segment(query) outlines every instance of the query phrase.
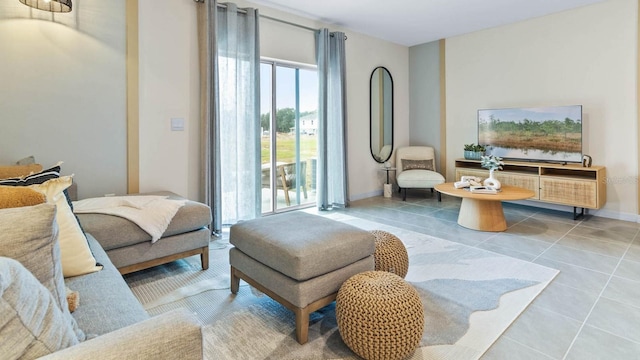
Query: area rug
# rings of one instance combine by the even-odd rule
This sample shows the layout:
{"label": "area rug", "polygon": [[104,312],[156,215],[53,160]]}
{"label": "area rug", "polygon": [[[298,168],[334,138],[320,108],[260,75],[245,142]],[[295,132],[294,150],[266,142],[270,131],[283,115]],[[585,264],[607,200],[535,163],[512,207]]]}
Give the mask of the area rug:
{"label": "area rug", "polygon": [[[379,229],[395,234],[404,242],[409,254],[410,266],[406,278],[419,292],[425,311],[425,329],[419,347],[409,359],[478,359],[531,302],[538,296],[557,274],[557,270],[423,234],[384,225],[338,213],[328,213],[328,217],[368,230]],[[185,307],[195,312],[204,325],[205,358],[210,359],[358,359],[341,340],[335,318],[335,304],[330,305],[313,314],[310,319],[309,342],[302,347],[295,340],[295,318],[292,312],[244,283],[237,296],[230,295],[229,288],[228,249],[211,250],[209,271],[201,271],[198,256],[125,276],[133,292],[152,316],[176,308]]]}

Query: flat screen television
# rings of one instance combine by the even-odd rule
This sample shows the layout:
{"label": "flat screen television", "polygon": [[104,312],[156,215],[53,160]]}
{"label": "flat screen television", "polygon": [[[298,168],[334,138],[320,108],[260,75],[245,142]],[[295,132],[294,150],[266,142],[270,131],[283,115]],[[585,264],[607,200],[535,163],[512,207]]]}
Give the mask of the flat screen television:
{"label": "flat screen television", "polygon": [[487,149],[486,154],[514,160],[560,162],[582,162],[582,106],[578,105],[548,107],[526,108],[484,109],[478,110],[478,144],[485,145]]}

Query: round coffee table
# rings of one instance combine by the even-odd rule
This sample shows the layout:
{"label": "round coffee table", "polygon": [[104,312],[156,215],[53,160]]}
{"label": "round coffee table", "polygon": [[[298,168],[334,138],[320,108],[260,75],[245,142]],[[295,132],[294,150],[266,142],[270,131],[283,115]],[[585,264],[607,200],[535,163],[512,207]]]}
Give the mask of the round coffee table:
{"label": "round coffee table", "polygon": [[435,190],[443,194],[462,198],[458,220],[458,224],[464,227],[475,230],[497,232],[503,231],[507,229],[507,225],[502,206],[502,201],[527,199],[536,195],[533,191],[523,188],[513,186],[503,185],[500,192],[496,194],[483,194],[473,193],[468,190],[455,188],[453,183],[444,183],[434,186]]}

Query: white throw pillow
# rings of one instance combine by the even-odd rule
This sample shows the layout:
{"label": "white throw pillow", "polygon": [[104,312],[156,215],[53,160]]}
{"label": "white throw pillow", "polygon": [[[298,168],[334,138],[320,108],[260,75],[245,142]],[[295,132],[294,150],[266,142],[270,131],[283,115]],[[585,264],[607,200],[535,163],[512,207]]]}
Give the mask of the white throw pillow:
{"label": "white throw pillow", "polygon": [[47,196],[47,202],[57,205],[57,216],[56,220],[59,227],[59,240],[61,255],[62,268],[64,277],[69,277],[81,275],[101,270],[103,266],[98,266],[94,257],[90,249],[86,238],[64,195],[63,191],[72,184],[72,178],[69,176],[63,176],[59,178],[49,180],[41,184],[29,185],[29,187],[41,192]]}

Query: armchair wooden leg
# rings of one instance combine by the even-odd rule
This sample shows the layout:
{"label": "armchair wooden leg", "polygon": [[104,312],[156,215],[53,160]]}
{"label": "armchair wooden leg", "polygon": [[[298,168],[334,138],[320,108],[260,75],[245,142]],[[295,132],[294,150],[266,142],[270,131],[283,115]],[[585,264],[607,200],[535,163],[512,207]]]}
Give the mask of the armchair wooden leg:
{"label": "armchair wooden leg", "polygon": [[407,188],[404,188],[403,191],[403,201],[406,201],[406,198]]}
{"label": "armchair wooden leg", "polygon": [[290,206],[290,200],[289,193],[288,189],[286,189],[284,190],[285,198],[285,202],[287,206]]}
{"label": "armchair wooden leg", "polygon": [[285,202],[287,206],[290,206],[289,189],[289,188],[286,181],[286,175],[283,166],[278,166],[277,170],[278,172],[278,176],[280,179],[285,198]]}

